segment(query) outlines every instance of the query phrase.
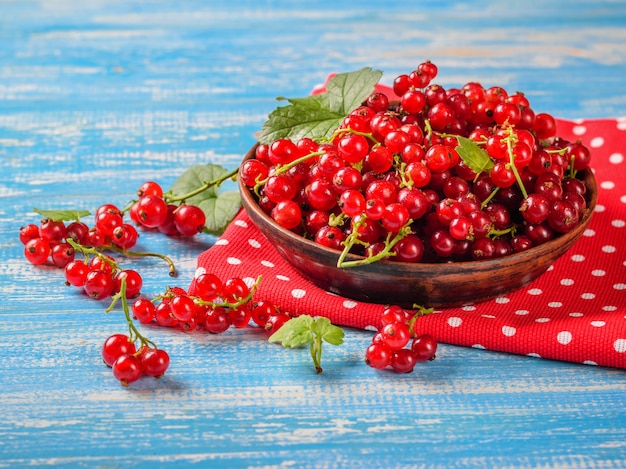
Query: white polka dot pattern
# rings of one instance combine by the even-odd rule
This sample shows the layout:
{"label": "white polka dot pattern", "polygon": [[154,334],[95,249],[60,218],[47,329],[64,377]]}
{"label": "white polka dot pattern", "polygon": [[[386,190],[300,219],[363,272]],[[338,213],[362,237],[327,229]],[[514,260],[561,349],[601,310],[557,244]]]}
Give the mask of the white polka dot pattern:
{"label": "white polka dot pattern", "polygon": [[[626,141],[626,120],[605,119],[574,122],[558,120],[559,134],[569,140],[580,140],[592,149],[592,164],[599,186],[599,200],[590,225],[580,240],[545,273],[526,287],[488,302],[440,311],[416,320],[417,332],[429,332],[439,341],[482,349],[495,350],[535,357],[565,360],[594,365],[626,368],[626,184],[618,174],[626,174],[626,163],[621,142]],[[237,276],[253,282],[260,274],[262,278],[256,298],[269,299],[287,311],[328,317],[338,325],[375,330],[384,306],[364,303],[324,292],[301,277],[278,253],[255,227],[245,213],[241,212],[214,246],[200,256],[195,277],[204,272],[212,272],[224,279]]]}

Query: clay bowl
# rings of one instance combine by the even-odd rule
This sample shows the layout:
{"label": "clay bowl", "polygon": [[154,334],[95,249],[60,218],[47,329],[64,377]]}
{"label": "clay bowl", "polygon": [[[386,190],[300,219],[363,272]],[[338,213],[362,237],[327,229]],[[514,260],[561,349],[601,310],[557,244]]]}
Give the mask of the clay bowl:
{"label": "clay bowl", "polygon": [[[523,252],[491,260],[429,264],[425,263],[405,263],[389,261],[381,261],[358,267],[336,268],[339,252],[316,243],[281,227],[259,208],[253,193],[240,181],[239,186],[243,205],[252,221],[289,264],[311,283],[327,291],[356,300],[384,304],[395,304],[409,308],[416,304],[438,308],[452,307],[482,302],[511,292],[529,283],[544,272],[580,238],[590,221],[597,199],[597,187],[593,173],[588,168],[581,176],[587,187],[588,212],[575,229],[552,240]],[[243,160],[254,158],[254,147]],[[348,260],[361,258],[352,254]]]}

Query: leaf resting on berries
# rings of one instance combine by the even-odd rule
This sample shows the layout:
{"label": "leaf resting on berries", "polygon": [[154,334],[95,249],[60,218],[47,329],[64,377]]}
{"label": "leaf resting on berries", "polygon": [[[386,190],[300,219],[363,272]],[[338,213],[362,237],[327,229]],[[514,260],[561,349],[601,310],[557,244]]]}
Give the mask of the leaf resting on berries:
{"label": "leaf resting on berries", "polygon": [[[187,199],[186,202],[202,209],[206,217],[205,230],[212,234],[221,234],[232,220],[241,207],[240,194],[236,191],[219,191],[220,185],[215,185]],[[196,165],[189,168],[172,184],[169,192],[176,196],[190,193],[225,175],[228,171],[220,165],[208,164],[204,165]]]}
{"label": "leaf resting on berries", "polygon": [[289,105],[279,107],[271,112],[261,131],[259,142],[263,144],[268,144],[280,138],[288,138],[295,141],[305,137],[316,139],[327,137],[337,128],[348,113],[360,105],[371,93],[382,76],[382,72],[367,67],[358,71],[338,74],[329,80],[324,93],[295,99],[283,98],[277,99],[289,101]]}

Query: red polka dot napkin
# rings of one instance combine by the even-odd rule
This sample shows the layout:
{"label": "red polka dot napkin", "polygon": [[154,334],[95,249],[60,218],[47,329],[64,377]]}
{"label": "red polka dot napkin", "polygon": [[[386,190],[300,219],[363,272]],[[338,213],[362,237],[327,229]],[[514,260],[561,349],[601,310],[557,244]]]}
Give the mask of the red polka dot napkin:
{"label": "red polka dot napkin", "polygon": [[[599,188],[598,203],[591,222],[583,237],[542,275],[530,284],[510,294],[476,305],[440,310],[417,321],[420,332],[430,334],[440,342],[491,350],[608,367],[626,368],[626,152],[622,143],[626,141],[626,119],[598,119],[574,121],[558,120],[558,134],[569,140],[579,139],[592,149],[592,163]],[[199,256],[197,274],[206,271],[214,273],[222,279],[239,276],[250,282],[263,275],[256,298],[269,300],[292,313],[327,317],[336,325],[373,330],[378,326],[383,306],[355,301],[323,291],[300,276],[275,250],[242,210],[215,244]]]}

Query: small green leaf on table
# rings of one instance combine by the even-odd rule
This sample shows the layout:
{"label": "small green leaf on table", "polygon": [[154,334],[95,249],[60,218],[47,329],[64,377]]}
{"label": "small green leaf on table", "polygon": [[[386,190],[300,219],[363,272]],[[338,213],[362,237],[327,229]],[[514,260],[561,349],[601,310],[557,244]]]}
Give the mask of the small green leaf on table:
{"label": "small green leaf on table", "polygon": [[342,329],[337,326],[333,325],[329,319],[325,317],[320,317],[314,318],[308,315],[302,315],[291,319],[284,324],[280,329],[270,336],[269,342],[280,343],[286,348],[298,348],[309,344],[311,356],[318,374],[322,373],[321,361],[323,341],[333,345],[340,345],[343,343],[344,333]]}

